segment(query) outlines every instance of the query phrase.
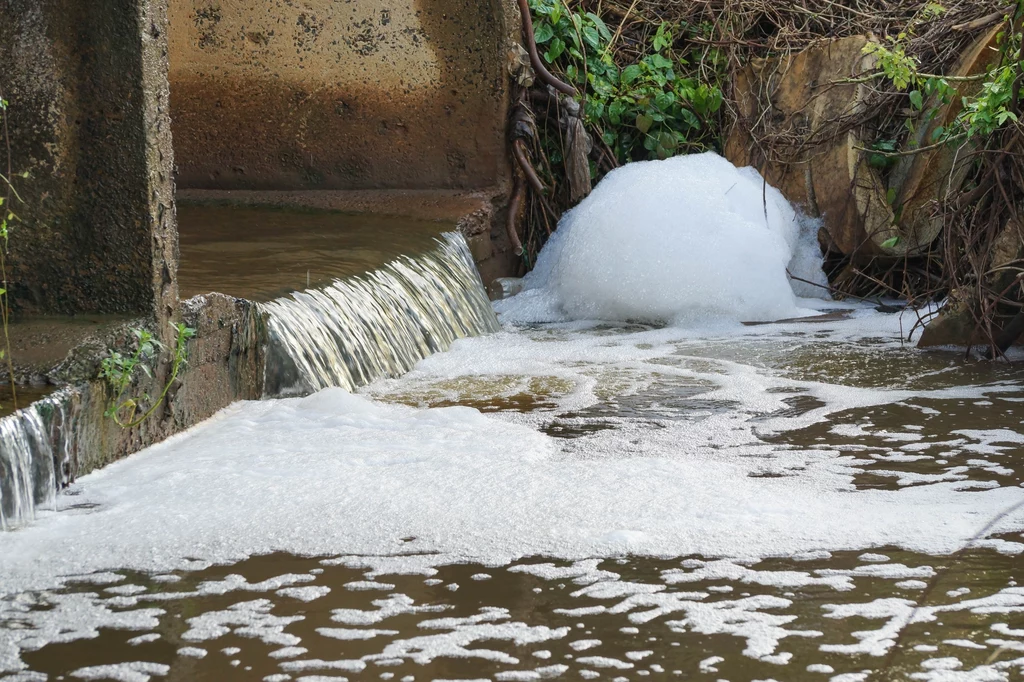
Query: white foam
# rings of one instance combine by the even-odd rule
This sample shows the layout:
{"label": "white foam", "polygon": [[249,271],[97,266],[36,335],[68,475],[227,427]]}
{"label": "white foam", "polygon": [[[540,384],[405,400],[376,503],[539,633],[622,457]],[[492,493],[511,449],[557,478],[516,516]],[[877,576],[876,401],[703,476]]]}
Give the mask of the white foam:
{"label": "white foam", "polygon": [[290,587],[277,590],[276,594],[296,599],[305,602],[310,602],[325,596],[331,592],[331,588],[326,586],[306,586],[304,587]]}
{"label": "white foam", "polygon": [[[568,443],[524,426],[466,408],[418,409],[381,404],[334,389],[304,399],[242,404],[184,436],[89,475],[82,482],[82,500],[100,505],[89,515],[43,515],[34,527],[0,536],[0,571],[5,591],[52,586],[63,573],[116,567],[156,570],[178,569],[194,556],[225,563],[276,550],[318,556],[343,551],[383,556],[404,550],[401,537],[417,536],[419,549],[442,554],[418,559],[436,565],[464,558],[499,564],[525,555],[581,558],[629,552],[654,555],[758,556],[891,545],[933,553],[954,551],[992,518],[1022,498],[1019,487],[966,492],[946,481],[895,490],[863,490],[850,495],[857,470],[834,451],[792,450],[777,458],[772,447],[756,443],[749,417],[739,410],[710,416],[702,422],[666,422],[657,430],[637,430],[628,425]],[[805,425],[851,404],[889,402],[884,392],[833,390],[837,400],[817,413],[778,421],[777,426]],[[779,399],[767,390],[780,383],[736,370],[727,396],[747,395],[752,409]],[[307,573],[251,585],[237,576],[200,585],[200,593],[279,589],[313,579]],[[753,478],[771,461],[782,467],[784,478]],[[622,457],[639,439],[644,457]],[[1005,520],[1003,531],[1021,527],[1021,515]],[[532,491],[529,496],[507,494],[516,489]],[[171,516],[182,521],[171,526],[162,521]],[[268,471],[273,471],[274,486],[266,485]],[[606,504],[613,490],[618,504]]]}
{"label": "white foam", "polygon": [[72,672],[71,676],[86,680],[114,680],[118,682],[148,682],[152,676],[166,676],[170,669],[168,665],[146,662],[127,662],[116,664],[93,666],[78,669]]}
{"label": "white foam", "polygon": [[561,318],[677,322],[691,325],[709,321],[772,320],[804,314],[794,292],[819,298],[826,289],[788,280],[787,268],[797,277],[825,286],[815,225],[802,225],[791,205],[752,168],[738,169],[714,152],[656,161],[631,163],[608,174],[589,197],[565,216],[539,257],[535,269],[527,279],[527,291],[497,307],[505,320],[548,321]]}

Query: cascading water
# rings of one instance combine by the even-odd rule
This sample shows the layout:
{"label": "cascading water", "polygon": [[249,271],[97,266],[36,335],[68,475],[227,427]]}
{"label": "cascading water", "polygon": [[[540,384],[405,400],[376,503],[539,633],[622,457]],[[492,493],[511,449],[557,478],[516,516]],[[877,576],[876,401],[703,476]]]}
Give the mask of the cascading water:
{"label": "cascading water", "polygon": [[393,377],[408,371],[422,358],[446,350],[455,340],[497,331],[499,327],[464,238],[459,233],[446,233],[437,240],[437,246],[423,256],[401,258],[365,276],[336,281],[325,289],[299,292],[263,305],[268,317],[269,342],[265,393],[268,397],[304,394],[335,386],[351,390],[383,377]]}
{"label": "cascading water", "polygon": [[[58,481],[65,485],[70,466],[71,449],[70,424],[67,403],[68,396],[62,391],[0,420],[0,529],[8,530],[34,521],[36,508],[55,505]],[[58,438],[52,438],[51,429],[55,426],[61,431]]]}

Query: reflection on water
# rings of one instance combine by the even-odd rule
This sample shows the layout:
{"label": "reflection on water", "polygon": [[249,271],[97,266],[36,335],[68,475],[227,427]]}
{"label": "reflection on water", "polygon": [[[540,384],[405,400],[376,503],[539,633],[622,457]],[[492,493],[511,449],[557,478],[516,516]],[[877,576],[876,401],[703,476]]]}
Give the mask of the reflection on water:
{"label": "reflection on water", "polygon": [[450,223],[375,215],[322,211],[178,203],[178,217],[181,255],[178,273],[180,294],[183,299],[199,294],[217,292],[261,302],[270,300],[297,290],[321,287],[339,278],[367,273],[403,255],[414,256],[433,248],[437,236],[453,227]]}
{"label": "reflection on water", "polygon": [[17,401],[16,403],[9,384],[0,384],[0,418],[8,416],[23,408],[56,392],[60,387],[52,384],[20,386],[15,387]]}

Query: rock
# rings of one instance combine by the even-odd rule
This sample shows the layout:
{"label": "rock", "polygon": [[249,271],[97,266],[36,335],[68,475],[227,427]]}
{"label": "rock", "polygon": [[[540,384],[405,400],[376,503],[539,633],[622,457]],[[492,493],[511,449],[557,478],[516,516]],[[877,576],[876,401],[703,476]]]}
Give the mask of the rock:
{"label": "rock", "polygon": [[950,294],[946,304],[939,313],[925,328],[918,343],[918,348],[955,347],[962,347],[975,344],[977,340],[977,322],[974,315],[961,292],[954,289]]}
{"label": "rock", "polygon": [[[957,189],[961,187],[970,168],[971,153],[977,148],[973,143],[958,145],[943,145],[922,153],[904,157],[892,172],[890,185],[898,191],[896,201],[901,241],[900,253],[912,253],[926,248],[942,232],[943,218],[935,215],[934,206],[936,201],[942,199],[950,188]],[[959,95],[945,105],[935,96],[924,109],[935,114],[928,125],[921,125],[917,133],[916,148],[931,146],[937,132],[952,125],[963,110],[963,98],[976,94],[981,89],[981,81],[957,83]],[[981,36],[964,54],[951,75],[960,78],[985,74],[999,55],[997,40],[1004,27],[1000,24]]]}
{"label": "rock", "polygon": [[[927,325],[917,345],[921,348],[948,346],[965,347],[969,345],[987,345],[992,341],[984,336],[984,330],[978,328],[977,320],[961,292],[954,291],[936,319]],[[1019,284],[1013,286],[1024,260],[1024,227],[1012,218],[995,239],[992,246],[985,284],[986,288],[994,294],[1018,299],[1024,291]],[[998,337],[999,328],[992,331]]]}
{"label": "rock", "polygon": [[[726,156],[736,165],[753,165],[786,197],[812,217],[822,217],[827,246],[846,254],[861,252],[872,254],[885,252],[880,245],[894,235],[893,216],[881,178],[858,149],[863,146],[856,123],[865,110],[869,90],[864,83],[850,82],[874,71],[877,58],[863,53],[869,39],[863,35],[835,40],[823,40],[797,54],[780,59],[754,61],[736,77],[735,92],[739,116],[726,144]],[[774,143],[761,145],[760,139],[767,134]]]}

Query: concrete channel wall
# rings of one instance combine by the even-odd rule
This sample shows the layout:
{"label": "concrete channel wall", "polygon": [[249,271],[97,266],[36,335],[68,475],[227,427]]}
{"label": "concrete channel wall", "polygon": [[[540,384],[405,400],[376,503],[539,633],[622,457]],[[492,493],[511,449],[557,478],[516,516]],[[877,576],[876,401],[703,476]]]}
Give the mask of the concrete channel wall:
{"label": "concrete channel wall", "polygon": [[[12,303],[19,316],[118,313],[135,319],[101,337],[86,340],[46,377],[74,387],[71,408],[75,418],[72,478],[162,440],[205,419],[235,400],[261,397],[263,373],[262,320],[252,303],[215,294],[179,302],[176,276],[178,252],[174,191],[237,191],[241,204],[264,192],[331,194],[309,202],[339,208],[361,205],[345,198],[357,190],[425,193],[424,206],[434,190],[450,205],[467,207],[458,217],[487,280],[508,273],[514,262],[502,227],[510,176],[505,129],[511,89],[505,63],[521,28],[513,0],[365,0],[6,0],[0,3],[0,94],[11,103],[6,115],[11,141],[11,169],[31,176],[18,182],[20,217],[10,241]],[[102,415],[109,399],[107,385],[97,379],[99,361],[113,348],[130,348],[132,326],[148,326],[171,344],[171,324],[182,320],[199,331],[190,345],[190,365],[162,408],[142,426],[124,432]],[[166,365],[133,390],[158,395],[170,369]],[[51,421],[56,434],[64,425]]]}
{"label": "concrete channel wall", "polygon": [[505,184],[508,174],[505,133],[509,93],[505,65],[510,37],[518,40],[519,22],[513,4],[500,0],[366,0],[351,2],[322,0],[170,0],[170,74],[178,182],[182,187],[220,189],[480,189]]}

